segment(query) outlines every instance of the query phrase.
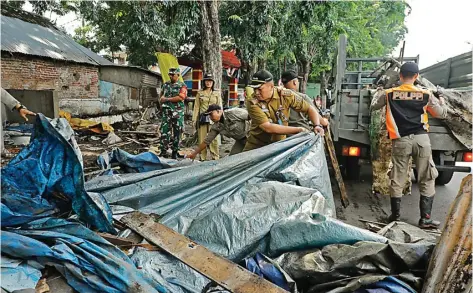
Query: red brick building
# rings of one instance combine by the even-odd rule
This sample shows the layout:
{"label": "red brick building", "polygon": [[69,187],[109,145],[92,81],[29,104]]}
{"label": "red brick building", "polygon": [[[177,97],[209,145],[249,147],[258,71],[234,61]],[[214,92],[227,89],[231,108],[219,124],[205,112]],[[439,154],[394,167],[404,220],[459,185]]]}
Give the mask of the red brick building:
{"label": "red brick building", "polygon": [[51,116],[57,114],[58,109],[68,111],[74,116],[102,116],[119,114],[124,112],[138,110],[140,105],[148,101],[157,99],[161,79],[160,75],[141,68],[115,64],[75,42],[70,36],[59,30],[46,19],[38,15],[19,10],[6,9],[2,5],[1,30],[1,86],[11,93],[33,111],[47,113]]}

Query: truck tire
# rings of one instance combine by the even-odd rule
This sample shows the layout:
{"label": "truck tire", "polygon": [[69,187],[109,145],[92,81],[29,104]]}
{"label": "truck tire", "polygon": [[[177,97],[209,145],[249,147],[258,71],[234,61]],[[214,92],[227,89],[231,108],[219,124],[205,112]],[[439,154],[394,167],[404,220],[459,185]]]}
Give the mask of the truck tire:
{"label": "truck tire", "polygon": [[[435,181],[436,185],[440,185],[440,186],[448,184],[451,180],[453,176],[454,172],[452,171],[438,171],[439,174]],[[454,165],[455,162],[451,161],[445,161],[444,164],[447,165]]]}
{"label": "truck tire", "polygon": [[360,171],[361,167],[359,164],[359,158],[357,157],[346,157],[345,168],[345,174],[347,179],[350,180],[358,180],[360,176]]}

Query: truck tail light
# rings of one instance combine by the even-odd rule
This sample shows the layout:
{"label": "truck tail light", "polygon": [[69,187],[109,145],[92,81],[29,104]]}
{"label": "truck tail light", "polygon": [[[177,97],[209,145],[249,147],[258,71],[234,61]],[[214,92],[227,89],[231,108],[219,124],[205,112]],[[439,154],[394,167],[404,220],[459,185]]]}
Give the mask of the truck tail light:
{"label": "truck tail light", "polygon": [[358,147],[347,146],[343,146],[342,153],[343,156],[359,157],[361,154],[361,149]]}
{"label": "truck tail light", "polygon": [[472,162],[473,157],[472,156],[472,152],[465,152],[463,155],[463,161],[466,162]]}

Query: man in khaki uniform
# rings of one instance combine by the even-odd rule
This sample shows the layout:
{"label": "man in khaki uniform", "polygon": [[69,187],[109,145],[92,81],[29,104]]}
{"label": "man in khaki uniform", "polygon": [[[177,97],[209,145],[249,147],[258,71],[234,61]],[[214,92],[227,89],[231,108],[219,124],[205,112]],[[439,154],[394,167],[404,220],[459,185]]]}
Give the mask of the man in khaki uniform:
{"label": "man in khaki uniform", "polygon": [[371,111],[376,110],[386,106],[386,125],[389,136],[392,141],[392,157],[393,167],[390,173],[391,184],[390,188],[391,204],[391,212],[390,221],[398,221],[400,217],[400,208],[403,188],[409,174],[408,166],[410,157],[412,156],[417,169],[420,194],[420,212],[421,216],[419,223],[420,228],[438,227],[440,223],[431,219],[431,213],[435,192],[435,180],[438,175],[432,156],[430,140],[428,134],[428,118],[427,111],[434,117],[444,119],[447,113],[446,109],[440,105],[444,102],[434,97],[430,91],[416,87],[414,83],[418,76],[419,70],[417,64],[409,62],[401,65],[400,74],[401,86],[385,90],[379,89],[372,100]]}
{"label": "man in khaki uniform", "polygon": [[295,134],[307,131],[305,128],[288,126],[289,110],[306,113],[314,126],[313,131],[324,136],[324,131],[320,123],[319,116],[316,109],[303,99],[289,90],[275,88],[272,74],[265,70],[260,70],[254,74],[250,86],[255,90],[248,99],[247,104],[248,113],[251,119],[251,125],[248,139],[244,151],[246,151],[262,147],[275,142],[285,139],[287,134]]}
{"label": "man in khaki uniform", "polygon": [[[11,111],[15,110],[18,111],[19,115],[27,121],[28,121],[27,115],[32,115],[32,116],[36,115],[36,114],[30,111],[17,100],[9,93],[5,90],[6,89],[1,88],[1,100],[2,106]],[[0,134],[1,138],[0,145],[1,155],[8,155],[8,153],[4,147],[3,125],[3,121],[7,119],[4,117],[0,123]]]}
{"label": "man in khaki uniform", "polygon": [[233,138],[235,142],[230,152],[230,156],[242,152],[246,144],[250,123],[248,113],[246,109],[237,108],[233,108],[223,111],[221,105],[215,104],[211,104],[208,108],[205,114],[210,116],[210,120],[214,122],[204,140],[191,154],[187,155],[187,158],[193,159],[204,149],[214,141],[219,134],[221,134],[227,137]]}
{"label": "man in khaki uniform", "polygon": [[[312,101],[308,95],[303,93],[298,92],[299,87],[299,83],[298,76],[295,71],[287,71],[282,73],[281,80],[285,88],[292,91],[296,95],[301,97],[310,104],[312,105]],[[290,111],[288,126],[303,127],[310,131],[313,129],[312,125],[307,115],[301,112],[294,111]],[[327,127],[329,123],[327,119],[322,117],[319,117],[322,126]]]}

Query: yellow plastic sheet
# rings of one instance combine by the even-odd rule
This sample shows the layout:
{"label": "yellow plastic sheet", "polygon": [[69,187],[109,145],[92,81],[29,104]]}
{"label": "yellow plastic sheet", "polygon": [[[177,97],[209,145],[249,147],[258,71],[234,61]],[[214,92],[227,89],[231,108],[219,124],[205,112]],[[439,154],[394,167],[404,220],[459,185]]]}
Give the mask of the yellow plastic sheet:
{"label": "yellow plastic sheet", "polygon": [[62,110],[60,110],[59,113],[59,117],[64,118],[66,119],[74,130],[88,130],[98,134],[107,134],[111,132],[114,132],[114,129],[111,125],[107,123],[103,123],[89,120],[77,118],[72,118],[70,113]]}
{"label": "yellow plastic sheet", "polygon": [[[179,64],[176,57],[171,54],[167,53],[162,53],[158,52],[157,51],[156,56],[158,60],[158,64],[161,72],[162,78],[164,83],[170,80],[169,75],[168,77],[168,72],[170,68],[179,68]],[[179,78],[179,81],[184,82],[184,81],[181,74]]]}

